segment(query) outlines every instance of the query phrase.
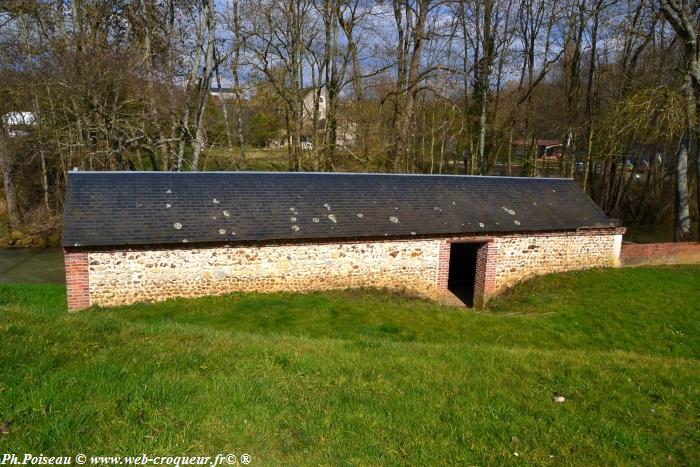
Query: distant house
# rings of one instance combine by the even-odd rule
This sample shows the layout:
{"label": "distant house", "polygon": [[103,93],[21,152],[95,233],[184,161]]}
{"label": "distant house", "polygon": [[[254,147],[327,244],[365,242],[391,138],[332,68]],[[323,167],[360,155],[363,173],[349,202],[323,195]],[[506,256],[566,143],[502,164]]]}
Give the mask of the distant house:
{"label": "distant house", "polygon": [[16,111],[14,112],[9,112],[3,116],[3,122],[4,126],[7,130],[7,132],[10,137],[14,137],[26,135],[29,131],[37,125],[36,115],[32,112],[26,111]]}
{"label": "distant house", "polygon": [[70,172],[68,183],[63,236],[69,309],[74,310],[95,305],[106,306],[244,291],[306,291],[360,287],[377,287],[401,290],[445,303],[479,306],[518,282],[534,275],[578,269],[617,266],[623,233],[571,179],[382,174],[212,172]]}
{"label": "distant house", "polygon": [[327,115],[328,93],[325,87],[318,88],[307,88],[302,91],[303,109],[303,118],[304,122],[312,122],[314,117],[316,98],[318,103],[318,118],[321,120],[325,120]]}
{"label": "distant house", "polygon": [[[537,156],[549,159],[560,159],[563,155],[563,145],[559,139],[537,139],[535,143],[537,147]],[[526,140],[520,139],[513,141],[513,154],[517,156],[521,156],[525,155],[528,145]]]}
{"label": "distant house", "polygon": [[[327,131],[328,101],[328,93],[325,87],[317,88],[310,87],[302,90],[302,150],[309,150],[313,149],[314,134],[322,139]],[[344,118],[338,118],[336,129],[336,143],[340,145],[350,145],[354,144],[356,135],[356,124]],[[287,147],[288,141],[283,131],[279,139],[272,139],[268,141],[266,146],[270,149],[277,149]]]}

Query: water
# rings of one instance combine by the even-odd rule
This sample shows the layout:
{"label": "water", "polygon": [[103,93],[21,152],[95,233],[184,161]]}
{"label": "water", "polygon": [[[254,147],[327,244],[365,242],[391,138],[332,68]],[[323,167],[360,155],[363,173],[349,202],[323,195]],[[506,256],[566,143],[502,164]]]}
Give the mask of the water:
{"label": "water", "polygon": [[49,248],[41,249],[34,248],[30,249],[0,249],[0,283],[33,284],[61,284],[65,283],[63,254],[61,248]]}

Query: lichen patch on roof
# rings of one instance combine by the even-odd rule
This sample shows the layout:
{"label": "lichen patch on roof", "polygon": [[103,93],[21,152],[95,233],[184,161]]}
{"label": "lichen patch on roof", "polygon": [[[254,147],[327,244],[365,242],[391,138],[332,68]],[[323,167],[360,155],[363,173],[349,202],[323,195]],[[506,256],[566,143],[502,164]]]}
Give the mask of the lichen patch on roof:
{"label": "lichen patch on roof", "polygon": [[218,242],[411,236],[416,235],[457,235],[475,232],[483,233],[572,230],[583,228],[614,228],[607,217],[573,181],[568,179],[370,174],[216,172],[188,173],[160,172],[71,172],[66,196],[64,246],[104,246]]}

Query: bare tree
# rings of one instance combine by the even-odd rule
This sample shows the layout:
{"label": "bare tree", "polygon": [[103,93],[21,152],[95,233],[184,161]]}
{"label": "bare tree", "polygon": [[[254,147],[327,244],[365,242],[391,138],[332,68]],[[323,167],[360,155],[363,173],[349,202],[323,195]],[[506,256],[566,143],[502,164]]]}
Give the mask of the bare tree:
{"label": "bare tree", "polygon": [[676,239],[680,241],[690,240],[692,236],[690,217],[688,185],[687,177],[688,163],[688,154],[694,144],[696,149],[695,160],[697,188],[696,195],[698,209],[700,212],[700,155],[697,149],[697,144],[700,138],[700,37],[697,14],[700,9],[700,2],[692,2],[685,0],[660,0],[661,11],[682,42],[683,52],[683,66],[684,72],[682,89],[685,101],[686,123],[686,129],[680,142],[677,156],[676,175]]}
{"label": "bare tree", "polygon": [[3,175],[3,185],[6,203],[7,216],[10,227],[18,227],[21,223],[22,219],[17,198],[17,189],[14,180],[15,161],[13,160],[9,151],[9,143],[8,134],[5,123],[0,118],[0,169]]}
{"label": "bare tree", "polygon": [[231,16],[232,16],[233,47],[233,52],[231,65],[234,82],[234,89],[236,100],[236,109],[237,129],[240,159],[239,164],[243,169],[246,165],[245,144],[243,121],[243,114],[242,91],[240,79],[241,57],[241,51],[244,45],[245,41],[242,28],[238,0],[232,0]]}
{"label": "bare tree", "polygon": [[[257,167],[260,162],[245,153],[256,146],[285,147],[287,170],[379,170],[447,173],[549,175],[536,149],[537,138],[559,140],[565,145],[558,173],[575,177],[608,214],[639,223],[675,221],[678,239],[690,239],[696,208],[691,191],[700,170],[697,151],[700,75],[698,68],[698,3],[688,0],[522,0],[396,0],[376,2],[365,0],[230,0],[139,0],[132,2],[56,2],[0,0],[0,87],[3,124],[0,160],[9,222],[20,227],[45,215],[47,205],[59,213],[68,171],[73,167],[95,170],[205,170],[210,163],[222,168]],[[6,123],[6,113],[29,111],[36,116],[33,130],[19,137]],[[212,80],[218,89],[232,84],[235,98],[219,112],[211,112]],[[513,157],[515,138],[525,142],[524,161]],[[263,168],[274,166],[278,153],[271,150]],[[228,150],[229,157],[218,158],[215,145]]]}
{"label": "bare tree", "polygon": [[204,58],[204,67],[201,76],[199,77],[197,101],[195,109],[195,123],[196,127],[195,138],[193,142],[193,147],[192,170],[198,170],[198,164],[200,156],[205,144],[204,137],[204,116],[207,104],[210,96],[211,82],[215,66],[214,56],[216,36],[216,12],[214,8],[214,0],[206,0],[204,4],[202,15],[203,19],[206,23],[207,36],[206,43],[206,50]]}
{"label": "bare tree", "polygon": [[391,162],[395,169],[403,158],[407,161],[408,140],[410,127],[417,95],[419,90],[418,85],[422,78],[419,72],[422,51],[425,40],[425,31],[427,16],[431,6],[431,0],[393,0],[393,6],[394,18],[397,31],[397,46],[396,59],[397,75],[394,93],[394,109],[392,122],[393,132],[393,138],[391,150]]}
{"label": "bare tree", "polygon": [[590,53],[586,85],[585,115],[587,126],[587,135],[586,139],[587,143],[586,158],[583,170],[583,178],[582,185],[585,192],[588,187],[588,183],[593,155],[594,118],[595,104],[596,103],[594,81],[596,79],[597,63],[598,58],[597,54],[598,48],[598,33],[600,22],[600,17],[604,4],[604,0],[596,0],[593,13],[593,23],[591,28]]}

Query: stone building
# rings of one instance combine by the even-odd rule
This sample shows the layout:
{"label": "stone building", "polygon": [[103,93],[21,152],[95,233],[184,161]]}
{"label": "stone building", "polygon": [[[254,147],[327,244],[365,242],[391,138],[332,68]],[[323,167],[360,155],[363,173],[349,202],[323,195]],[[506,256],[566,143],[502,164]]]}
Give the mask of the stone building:
{"label": "stone building", "polygon": [[180,297],[194,297],[238,291],[304,291],[361,287],[387,287],[447,303],[479,306],[521,280],[540,274],[586,268],[617,266],[623,234],[571,179],[369,174],[217,172],[181,173],[167,172],[71,172],[65,209],[64,245],[69,310],[96,306],[110,306]]}

